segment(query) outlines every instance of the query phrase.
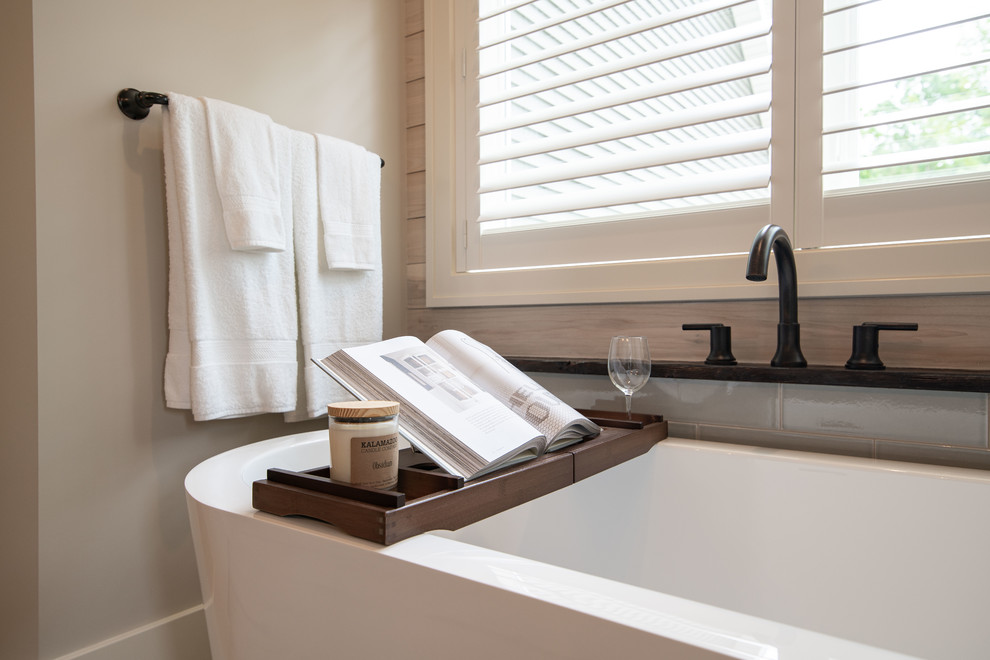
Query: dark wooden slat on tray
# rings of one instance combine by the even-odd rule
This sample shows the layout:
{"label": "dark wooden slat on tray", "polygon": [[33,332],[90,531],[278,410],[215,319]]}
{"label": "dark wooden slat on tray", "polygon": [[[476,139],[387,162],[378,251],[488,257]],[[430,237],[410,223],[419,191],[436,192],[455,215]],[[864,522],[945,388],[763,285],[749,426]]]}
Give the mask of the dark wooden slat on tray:
{"label": "dark wooden slat on tray", "polygon": [[[329,495],[348,498],[379,506],[393,508],[405,505],[405,496],[402,492],[356,487],[349,484],[331,481],[328,475],[323,476],[309,472],[296,472],[275,468],[267,470],[268,482],[281,483],[318,492]],[[329,474],[329,469],[321,468],[320,472],[325,470]]]}
{"label": "dark wooden slat on tray", "polygon": [[580,413],[601,426],[606,426],[618,428],[635,429],[641,429],[648,424],[664,421],[662,416],[641,414],[637,413],[628,415],[624,412],[606,411],[578,410]]}
{"label": "dark wooden slat on tray", "polygon": [[310,490],[262,480],[253,483],[253,505],[256,509],[281,516],[299,515],[330,522],[326,517],[331,516],[333,524],[351,535],[361,538],[383,542],[386,512],[395,510],[358,501],[324,494]]}
{"label": "dark wooden slat on tray", "polygon": [[405,494],[410,501],[441,490],[450,491],[461,489],[464,485],[463,478],[442,472],[411,467],[400,468],[398,490]]}
{"label": "dark wooden slat on tray", "polygon": [[[642,415],[633,414],[633,418],[639,418],[647,423],[639,430],[632,432],[616,427],[603,426],[602,434],[595,438],[591,438],[566,449],[574,456],[574,482],[579,481],[636,457],[645,453],[655,444],[667,437],[667,422],[658,416]],[[617,421],[625,421],[625,413],[618,413],[622,417]]]}

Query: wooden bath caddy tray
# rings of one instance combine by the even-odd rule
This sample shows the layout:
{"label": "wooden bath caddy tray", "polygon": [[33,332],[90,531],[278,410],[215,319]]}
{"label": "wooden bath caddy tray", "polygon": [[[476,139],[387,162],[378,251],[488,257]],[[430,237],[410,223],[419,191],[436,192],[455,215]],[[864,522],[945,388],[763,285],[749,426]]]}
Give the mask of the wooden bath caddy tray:
{"label": "wooden bath caddy tray", "polygon": [[329,466],[298,472],[269,468],[266,479],[253,483],[253,506],[262,511],[282,516],[301,515],[327,522],[354,536],[387,545],[430,530],[441,529],[454,530],[554,491],[645,453],[655,444],[667,437],[667,423],[661,416],[634,414],[630,422],[623,413],[580,411],[602,427],[600,435],[530,461],[502,469],[466,482],[439,469],[424,455],[408,449],[400,451],[399,482],[396,490],[382,490],[358,487],[330,481]]}

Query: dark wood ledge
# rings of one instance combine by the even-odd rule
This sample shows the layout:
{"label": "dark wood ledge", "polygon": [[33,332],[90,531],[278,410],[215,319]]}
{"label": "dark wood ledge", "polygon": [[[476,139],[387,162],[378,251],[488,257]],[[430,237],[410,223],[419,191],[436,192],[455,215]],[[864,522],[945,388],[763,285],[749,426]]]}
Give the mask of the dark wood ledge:
{"label": "dark wood ledge", "polygon": [[[741,364],[733,366],[717,366],[700,363],[653,361],[651,377],[728,381],[736,381],[858,387],[990,393],[990,371],[978,371],[947,369],[891,368],[876,371],[852,370],[840,366],[810,365],[805,368],[784,368],[755,364]],[[508,357],[509,361],[523,371],[532,372],[595,375],[607,376],[606,359]]]}

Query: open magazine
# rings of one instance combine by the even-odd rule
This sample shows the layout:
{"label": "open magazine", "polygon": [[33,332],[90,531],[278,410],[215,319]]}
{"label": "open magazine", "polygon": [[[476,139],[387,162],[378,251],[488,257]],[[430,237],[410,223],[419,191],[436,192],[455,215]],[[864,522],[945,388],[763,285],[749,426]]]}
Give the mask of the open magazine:
{"label": "open magazine", "polygon": [[468,480],[495,469],[538,456],[601,433],[599,427],[524,374],[490,348],[457,330],[444,330],[425,342],[413,337],[400,337],[372,344],[342,349],[314,362],[358,398],[394,400],[400,403],[399,425],[402,436],[444,470]]}

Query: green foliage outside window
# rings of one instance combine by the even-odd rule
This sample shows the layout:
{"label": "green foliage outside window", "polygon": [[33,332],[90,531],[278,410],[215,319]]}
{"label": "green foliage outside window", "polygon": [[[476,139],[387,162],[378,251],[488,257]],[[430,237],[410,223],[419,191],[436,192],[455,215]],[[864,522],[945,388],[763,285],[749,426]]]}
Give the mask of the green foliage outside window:
{"label": "green foliage outside window", "polygon": [[[896,153],[956,144],[990,141],[990,108],[973,110],[936,115],[923,119],[883,125],[864,130],[861,134],[865,141],[863,154],[876,155]],[[895,83],[901,97],[884,101],[867,113],[872,116],[882,116],[903,111],[931,106],[940,101],[951,102],[990,97],[990,67],[985,63],[964,68],[908,78]],[[986,154],[908,164],[860,171],[860,179],[863,183],[894,179],[915,178],[943,173],[954,174],[990,171],[990,155]],[[969,51],[984,52],[990,50],[990,29],[984,24],[978,26],[979,36],[963,46]]]}

